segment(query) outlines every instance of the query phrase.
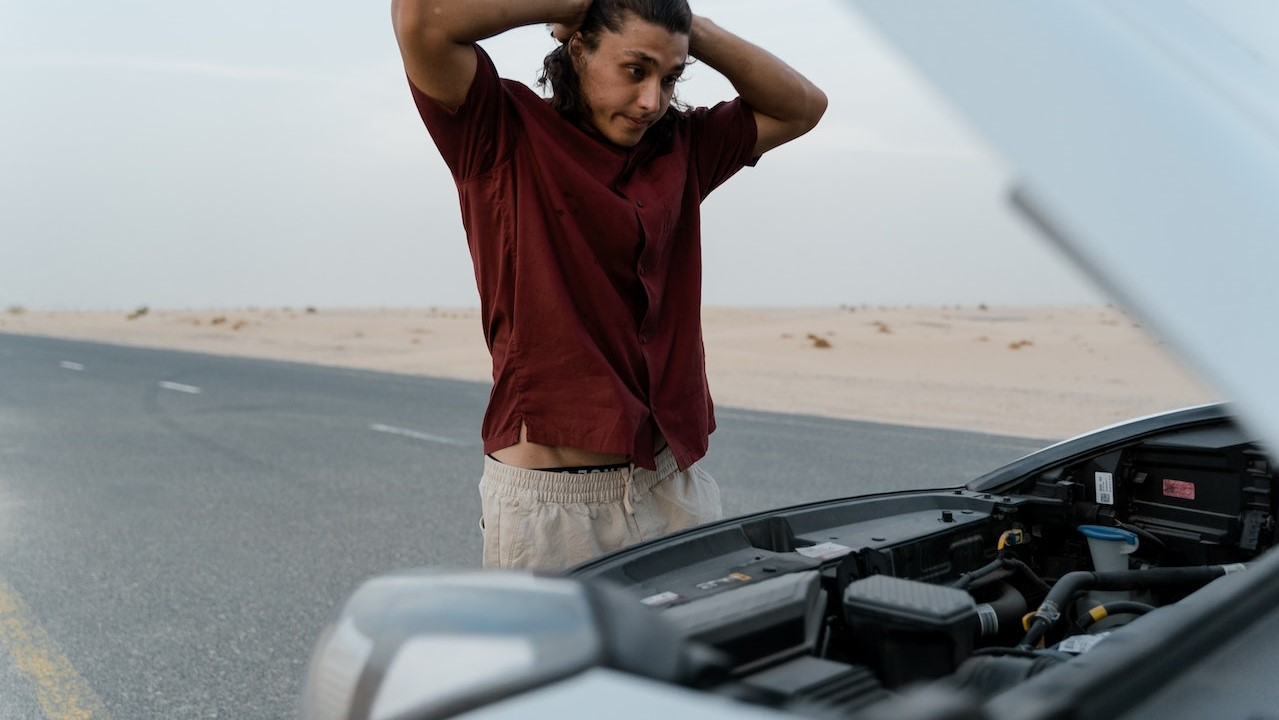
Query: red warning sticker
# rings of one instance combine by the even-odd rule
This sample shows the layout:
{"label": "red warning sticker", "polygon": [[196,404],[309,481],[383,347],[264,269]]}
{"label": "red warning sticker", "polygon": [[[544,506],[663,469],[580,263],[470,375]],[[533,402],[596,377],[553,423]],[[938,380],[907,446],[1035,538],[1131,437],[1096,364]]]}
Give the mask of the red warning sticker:
{"label": "red warning sticker", "polygon": [[1163,496],[1187,500],[1195,500],[1195,485],[1190,482],[1164,478],[1162,487]]}

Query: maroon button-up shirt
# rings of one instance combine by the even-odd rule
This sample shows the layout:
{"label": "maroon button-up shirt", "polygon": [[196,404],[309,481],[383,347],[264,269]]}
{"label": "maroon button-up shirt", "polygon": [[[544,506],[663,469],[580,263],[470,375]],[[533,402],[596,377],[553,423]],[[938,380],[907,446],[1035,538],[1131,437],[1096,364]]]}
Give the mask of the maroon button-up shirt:
{"label": "maroon button-up shirt", "polygon": [[493,387],[482,429],[485,453],[518,443],[522,423],[531,442],[630,455],[635,464],[655,470],[654,431],[661,431],[682,470],[703,456],[716,423],[706,379],[700,317],[701,291],[700,203],[711,190],[753,160],[756,128],[752,111],[739,100],[677,114],[666,133],[651,128],[636,148],[619,148],[562,117],[525,84],[499,78],[490,58],[477,46],[477,73],[463,105],[453,114],[410,85],[418,110],[455,180],[482,306],[484,331],[493,362]]}

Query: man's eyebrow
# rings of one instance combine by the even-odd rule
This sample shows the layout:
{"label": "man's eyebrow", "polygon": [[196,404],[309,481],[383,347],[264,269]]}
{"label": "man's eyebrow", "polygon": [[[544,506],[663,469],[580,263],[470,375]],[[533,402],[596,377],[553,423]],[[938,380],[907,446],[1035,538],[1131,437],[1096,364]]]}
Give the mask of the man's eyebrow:
{"label": "man's eyebrow", "polygon": [[[657,59],[639,50],[627,50],[623,53],[644,64],[655,66],[659,66]],[[686,63],[681,63],[672,69],[673,73],[682,74],[686,67]]]}

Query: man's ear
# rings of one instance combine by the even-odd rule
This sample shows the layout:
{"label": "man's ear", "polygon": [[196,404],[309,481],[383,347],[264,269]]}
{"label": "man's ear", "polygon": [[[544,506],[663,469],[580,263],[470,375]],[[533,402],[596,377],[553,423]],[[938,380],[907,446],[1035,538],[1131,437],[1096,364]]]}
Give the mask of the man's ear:
{"label": "man's ear", "polygon": [[587,49],[585,42],[580,31],[576,31],[568,40],[567,43],[570,56],[575,60],[580,60]]}

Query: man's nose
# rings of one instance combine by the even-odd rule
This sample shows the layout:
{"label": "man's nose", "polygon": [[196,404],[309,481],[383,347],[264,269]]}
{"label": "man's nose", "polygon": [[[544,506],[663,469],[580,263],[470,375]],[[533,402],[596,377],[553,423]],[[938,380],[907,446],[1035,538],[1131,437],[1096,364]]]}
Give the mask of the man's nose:
{"label": "man's nose", "polygon": [[662,89],[660,78],[643,83],[641,87],[638,103],[639,107],[646,113],[650,113],[657,109],[661,101]]}

